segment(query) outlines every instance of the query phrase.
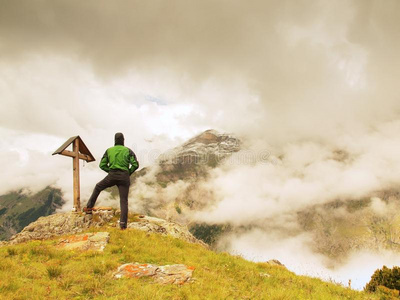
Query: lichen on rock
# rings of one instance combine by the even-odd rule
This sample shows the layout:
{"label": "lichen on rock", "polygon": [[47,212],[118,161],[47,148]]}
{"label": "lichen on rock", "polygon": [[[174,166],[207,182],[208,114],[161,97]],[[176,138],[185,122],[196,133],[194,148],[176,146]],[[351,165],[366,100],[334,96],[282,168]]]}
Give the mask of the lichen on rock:
{"label": "lichen on rock", "polygon": [[156,283],[165,284],[182,284],[193,281],[192,275],[195,268],[181,264],[170,265],[160,266],[152,264],[134,263],[128,263],[120,266],[113,276],[115,278],[131,278],[152,277]]}

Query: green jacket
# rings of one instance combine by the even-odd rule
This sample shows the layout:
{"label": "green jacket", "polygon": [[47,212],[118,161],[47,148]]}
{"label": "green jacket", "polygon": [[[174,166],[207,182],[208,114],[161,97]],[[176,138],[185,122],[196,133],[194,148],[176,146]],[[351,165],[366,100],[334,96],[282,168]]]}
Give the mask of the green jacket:
{"label": "green jacket", "polygon": [[100,168],[108,173],[110,170],[114,170],[116,169],[128,171],[130,175],[136,170],[139,166],[135,153],[130,149],[122,145],[115,145],[115,146],[107,149],[102,158],[100,162]]}

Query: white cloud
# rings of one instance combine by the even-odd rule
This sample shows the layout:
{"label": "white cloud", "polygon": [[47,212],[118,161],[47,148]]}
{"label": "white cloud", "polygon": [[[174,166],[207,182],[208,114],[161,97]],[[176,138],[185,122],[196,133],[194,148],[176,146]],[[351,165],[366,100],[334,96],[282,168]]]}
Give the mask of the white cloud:
{"label": "white cloud", "polygon": [[229,251],[252,261],[263,262],[273,259],[277,259],[282,263],[290,270],[298,274],[321,278],[327,281],[333,281],[347,287],[350,279],[352,289],[362,290],[370,280],[373,272],[384,265],[390,268],[400,264],[400,258],[395,252],[389,251],[371,252],[373,251],[355,251],[347,258],[345,263],[339,265],[320,254],[314,253],[310,248],[313,242],[312,236],[305,233],[290,236],[286,236],[276,232],[267,232],[256,229],[246,233],[226,237],[229,241]]}

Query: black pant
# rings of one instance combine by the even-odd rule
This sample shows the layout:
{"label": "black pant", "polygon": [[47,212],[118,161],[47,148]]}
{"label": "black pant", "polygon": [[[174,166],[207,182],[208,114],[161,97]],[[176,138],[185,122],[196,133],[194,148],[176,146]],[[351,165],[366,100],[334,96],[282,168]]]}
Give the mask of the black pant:
{"label": "black pant", "polygon": [[120,170],[110,170],[107,176],[101,181],[97,183],[89,200],[87,204],[87,208],[93,208],[98,197],[101,191],[107,188],[112,186],[117,185],[118,189],[119,189],[120,201],[121,214],[120,219],[120,228],[127,228],[128,206],[128,197],[130,182],[130,177],[128,171]]}

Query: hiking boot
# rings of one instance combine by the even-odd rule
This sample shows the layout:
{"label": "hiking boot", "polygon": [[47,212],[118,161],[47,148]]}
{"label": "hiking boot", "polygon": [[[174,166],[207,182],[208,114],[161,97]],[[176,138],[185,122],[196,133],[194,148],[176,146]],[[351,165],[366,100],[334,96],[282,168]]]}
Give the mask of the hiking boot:
{"label": "hiking boot", "polygon": [[84,212],[87,214],[92,214],[93,209],[88,207],[84,207],[83,209],[83,213]]}
{"label": "hiking boot", "polygon": [[121,230],[123,230],[127,229],[127,224],[124,222],[119,222],[119,226]]}

